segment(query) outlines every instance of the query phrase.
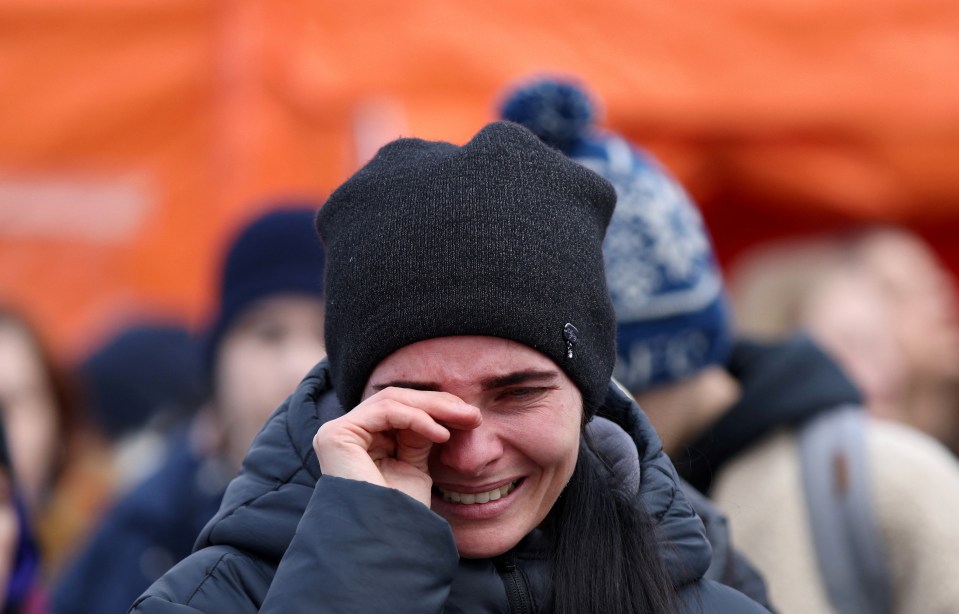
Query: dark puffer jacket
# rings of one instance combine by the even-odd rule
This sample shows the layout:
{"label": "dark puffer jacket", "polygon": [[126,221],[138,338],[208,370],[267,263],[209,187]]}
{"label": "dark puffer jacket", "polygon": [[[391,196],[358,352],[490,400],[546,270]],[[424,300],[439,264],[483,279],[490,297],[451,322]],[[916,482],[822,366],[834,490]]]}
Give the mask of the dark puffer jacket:
{"label": "dark puffer jacket", "polygon": [[[245,460],[241,474],[229,485],[220,510],[199,536],[195,553],[174,567],[133,604],[132,613],[350,612],[547,612],[552,610],[547,557],[550,537],[536,529],[508,553],[493,560],[460,560],[447,522],[402,492],[352,480],[322,477],[311,440],[321,424],[344,413],[332,393],[325,362],[313,370],[258,434]],[[618,477],[621,490],[634,493],[657,523],[662,553],[686,611],[745,613],[767,611],[735,590],[702,578],[710,563],[710,548],[701,523],[678,486],[675,471],[661,449],[659,438],[636,406],[613,385],[599,414],[620,426],[598,418],[594,430],[602,450],[614,459],[610,469]]]}

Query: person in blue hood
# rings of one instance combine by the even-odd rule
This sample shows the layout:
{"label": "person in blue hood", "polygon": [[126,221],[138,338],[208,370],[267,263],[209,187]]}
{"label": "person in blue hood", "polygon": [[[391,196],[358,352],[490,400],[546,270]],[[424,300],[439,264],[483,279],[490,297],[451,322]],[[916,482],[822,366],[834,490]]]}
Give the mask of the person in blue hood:
{"label": "person in blue hood", "polygon": [[200,535],[194,552],[159,580],[133,604],[131,612],[761,612],[765,609],[733,589],[703,578],[711,559],[703,525],[678,485],[676,475],[647,419],[611,378],[615,355],[615,321],[604,279],[602,242],[616,198],[610,183],[545,145],[527,129],[505,121],[485,126],[464,146],[406,138],[392,142],[332,194],[316,218],[326,251],[326,358],[305,379],[258,434],[218,513]]}

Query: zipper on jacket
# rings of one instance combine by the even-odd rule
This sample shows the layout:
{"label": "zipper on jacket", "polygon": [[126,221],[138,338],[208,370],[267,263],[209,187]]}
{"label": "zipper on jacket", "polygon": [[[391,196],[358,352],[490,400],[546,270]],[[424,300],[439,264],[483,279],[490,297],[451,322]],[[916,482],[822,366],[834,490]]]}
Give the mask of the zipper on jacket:
{"label": "zipper on jacket", "polygon": [[505,585],[510,611],[514,614],[533,614],[532,605],[527,582],[521,570],[516,566],[514,554],[508,553],[495,558],[495,565]]}

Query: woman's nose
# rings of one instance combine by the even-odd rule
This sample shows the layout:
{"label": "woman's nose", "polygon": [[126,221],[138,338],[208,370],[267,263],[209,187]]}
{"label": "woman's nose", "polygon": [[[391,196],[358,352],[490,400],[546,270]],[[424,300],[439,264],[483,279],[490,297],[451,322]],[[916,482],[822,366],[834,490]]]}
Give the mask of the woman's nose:
{"label": "woman's nose", "polygon": [[503,450],[502,442],[496,433],[495,426],[485,422],[475,429],[469,430],[461,430],[451,429],[450,440],[439,446],[438,461],[460,475],[472,477],[481,476],[488,467],[502,456]]}

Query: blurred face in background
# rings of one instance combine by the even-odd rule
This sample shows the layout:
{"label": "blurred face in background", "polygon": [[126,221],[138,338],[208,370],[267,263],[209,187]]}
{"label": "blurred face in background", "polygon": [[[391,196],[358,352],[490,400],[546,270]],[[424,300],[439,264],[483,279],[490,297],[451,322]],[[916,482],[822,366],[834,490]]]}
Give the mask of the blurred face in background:
{"label": "blurred face in background", "polygon": [[860,247],[860,256],[864,265],[877,280],[888,298],[893,314],[894,327],[905,358],[915,378],[959,378],[959,317],[954,282],[949,272],[945,270],[934,253],[920,239],[905,232],[888,230],[875,233],[864,240]]}
{"label": "blurred face in background", "polygon": [[59,449],[66,443],[58,441],[58,415],[53,385],[40,350],[26,328],[14,321],[0,318],[0,407],[7,434],[13,466],[28,507],[34,511],[38,508],[52,480]]}
{"label": "blurred face in background", "polygon": [[259,301],[236,319],[224,338],[218,351],[215,378],[214,401],[226,432],[228,453],[238,467],[253,438],[266,420],[294,389],[311,368],[325,356],[323,302],[313,297],[290,295],[281,295]]}
{"label": "blurred face in background", "polygon": [[812,290],[803,308],[802,319],[810,333],[839,364],[861,391],[866,405],[874,415],[899,420],[904,418],[903,396],[907,374],[905,361],[896,333],[893,312],[879,284],[858,267],[845,266],[828,273]]}

